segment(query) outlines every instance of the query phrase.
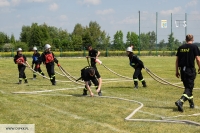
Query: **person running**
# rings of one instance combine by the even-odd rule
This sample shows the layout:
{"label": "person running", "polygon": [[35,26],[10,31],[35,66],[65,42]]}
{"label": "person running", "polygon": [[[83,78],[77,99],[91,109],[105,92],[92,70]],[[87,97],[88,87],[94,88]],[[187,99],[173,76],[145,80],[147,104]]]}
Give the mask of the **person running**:
{"label": "person running", "polygon": [[48,44],[46,44],[44,48],[45,48],[45,51],[42,53],[41,58],[41,62],[46,65],[47,72],[50,78],[50,80],[52,84],[52,85],[56,85],[55,77],[54,62],[59,66],[58,61],[55,57],[53,52],[51,52],[50,48],[52,47]]}
{"label": "person running", "polygon": [[17,51],[17,53],[14,57],[14,63],[18,65],[19,76],[19,80],[18,84],[21,84],[23,79],[24,79],[24,83],[28,83],[28,82],[25,72],[26,66],[26,64],[29,68],[30,66],[27,61],[26,56],[22,54],[22,48],[18,48]]}
{"label": "person running", "polygon": [[33,80],[36,79],[37,74],[35,73],[38,72],[42,75],[44,76],[44,74],[41,69],[39,60],[40,56],[40,54],[37,50],[37,47],[33,47],[33,53],[34,51],[32,58],[33,59],[32,62],[32,69],[34,66],[33,79]]}
{"label": "person running", "polygon": [[183,112],[183,106],[184,102],[188,100],[189,102],[190,108],[194,108],[193,95],[194,81],[196,77],[196,75],[195,62],[194,64],[195,58],[198,68],[198,72],[200,72],[200,63],[199,52],[200,54],[199,48],[195,45],[193,43],[194,40],[193,35],[190,34],[186,35],[186,44],[181,45],[177,50],[175,68],[176,66],[176,74],[175,74],[178,79],[180,76],[183,83],[185,89],[181,97],[178,101],[175,102],[175,104],[178,108],[178,111]]}
{"label": "person running", "polygon": [[95,68],[89,66],[87,67],[86,67],[82,69],[81,70],[81,79],[84,80],[85,84],[85,89],[83,91],[83,95],[85,96],[87,95],[87,91],[91,92],[90,93],[90,96],[94,96],[94,95],[90,87],[91,85],[91,80],[92,82],[96,87],[96,90],[99,96],[102,96],[101,90],[101,86],[96,77],[95,74],[96,70],[95,72]]}
{"label": "person running", "polygon": [[127,53],[128,58],[129,56],[130,66],[133,67],[135,70],[133,76],[134,84],[134,88],[137,89],[138,89],[138,78],[142,83],[143,87],[147,87],[147,86],[142,74],[142,68],[144,68],[144,65],[142,61],[135,55],[134,54],[132,51],[132,47],[128,47],[126,51]]}

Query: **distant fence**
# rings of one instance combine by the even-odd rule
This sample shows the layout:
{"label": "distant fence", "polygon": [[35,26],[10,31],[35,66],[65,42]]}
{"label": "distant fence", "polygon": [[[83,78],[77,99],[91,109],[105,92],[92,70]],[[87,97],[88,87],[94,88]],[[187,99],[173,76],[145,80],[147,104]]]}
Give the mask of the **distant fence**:
{"label": "distant fence", "polygon": [[[176,52],[177,51],[140,51],[140,56],[175,56]],[[73,52],[52,52],[54,53],[56,57],[84,57],[88,55],[88,53],[84,51],[77,51]],[[101,52],[100,56],[103,57],[120,56],[127,56],[125,51],[99,51]],[[12,51],[10,52],[0,52],[0,57],[14,57],[16,54],[17,53]],[[34,52],[23,52],[23,54],[27,57],[32,57],[33,53]],[[138,52],[139,51],[133,51],[137,56]]]}

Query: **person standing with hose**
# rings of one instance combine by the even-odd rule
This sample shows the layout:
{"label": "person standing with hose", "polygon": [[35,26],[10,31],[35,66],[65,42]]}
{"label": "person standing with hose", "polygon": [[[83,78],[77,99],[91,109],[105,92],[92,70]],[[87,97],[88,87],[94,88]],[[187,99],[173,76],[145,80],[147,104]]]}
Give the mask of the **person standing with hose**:
{"label": "person standing with hose", "polygon": [[147,87],[146,83],[144,79],[141,70],[142,72],[142,68],[144,68],[144,65],[142,61],[135,55],[134,54],[132,51],[132,47],[129,47],[126,49],[127,55],[129,58],[131,68],[132,66],[135,70],[133,76],[134,84],[134,88],[137,89],[138,89],[138,78],[142,83],[143,87]]}
{"label": "person standing with hose", "polygon": [[[176,74],[175,74],[177,78],[181,77],[181,79],[185,88],[185,89],[181,97],[178,101],[175,102],[175,104],[178,108],[178,111],[183,112],[183,106],[184,102],[188,100],[189,102],[190,108],[194,108],[193,95],[194,81],[196,77],[196,75],[195,62],[194,64],[195,59],[198,66],[198,73],[200,73],[200,63],[199,52],[200,54],[199,48],[195,45],[193,43],[194,40],[193,35],[189,34],[186,37],[186,44],[181,45],[177,50],[175,66],[176,70]],[[179,72],[180,70],[180,74]]]}
{"label": "person standing with hose", "polygon": [[52,85],[56,85],[55,77],[54,62],[59,66],[60,66],[58,63],[58,61],[55,57],[53,52],[51,52],[50,48],[52,47],[48,44],[46,44],[44,48],[45,48],[45,51],[42,53],[41,58],[41,62],[46,65],[47,72],[50,78],[50,80],[52,84]]}
{"label": "person standing with hose", "polygon": [[[98,58],[100,54],[100,51],[98,51],[94,49],[93,49],[91,45],[88,45],[87,47],[88,51],[88,55],[87,57],[86,55],[87,61],[89,57],[90,58],[91,68],[92,66],[95,70],[95,74],[98,80],[98,84],[99,83],[97,87],[96,85],[96,90],[100,90],[101,91],[100,89],[101,88],[102,80],[101,76],[100,75],[96,66],[96,61]],[[84,88],[83,91],[83,95],[87,93],[87,88]],[[88,62],[88,63],[90,67],[89,60]],[[100,91],[100,95],[101,93]]]}
{"label": "person standing with hose", "polygon": [[[33,72],[33,80],[36,79],[36,75],[37,77],[36,72],[39,72],[41,75],[45,76],[44,75],[44,74],[41,69],[40,66],[39,57],[40,59],[40,54],[37,50],[37,47],[33,47],[33,53],[34,51],[32,58],[33,59],[32,62],[32,69],[33,67],[34,66],[34,70],[35,72]],[[35,64],[35,67],[34,65]]]}
{"label": "person standing with hose", "polygon": [[24,72],[26,68],[26,64],[29,68],[30,66],[27,61],[26,56],[22,54],[22,50],[23,49],[19,48],[17,50],[17,55],[14,56],[14,60],[15,64],[18,64],[19,77],[19,81],[18,84],[21,84],[22,83],[22,79],[24,79],[24,83],[28,83],[28,82],[25,72]]}

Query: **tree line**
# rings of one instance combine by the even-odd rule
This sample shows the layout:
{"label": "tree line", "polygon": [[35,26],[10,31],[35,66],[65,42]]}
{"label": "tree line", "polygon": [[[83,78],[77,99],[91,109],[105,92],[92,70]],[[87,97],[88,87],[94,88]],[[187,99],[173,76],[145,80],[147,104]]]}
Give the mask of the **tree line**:
{"label": "tree line", "polygon": [[22,26],[19,40],[16,40],[13,34],[10,36],[3,32],[0,32],[0,48],[4,51],[8,51],[11,49],[16,49],[17,47],[21,47],[26,51],[30,51],[35,45],[39,49],[43,50],[44,45],[47,43],[51,45],[53,50],[72,51],[80,51],[84,49],[89,44],[90,44],[97,49],[102,50],[125,50],[127,46],[134,45],[134,50],[145,50],[149,51],[158,50],[176,50],[179,46],[185,42],[181,42],[173,36],[173,33],[168,35],[168,43],[163,39],[156,45],[156,34],[153,30],[146,33],[141,33],[140,36],[134,32],[130,31],[126,33],[126,40],[124,43],[124,35],[121,30],[117,31],[114,36],[112,41],[111,38],[104,30],[101,30],[101,26],[95,21],[90,21],[88,26],[83,26],[79,23],[75,25],[72,33],[67,32],[67,30],[63,30],[62,28],[58,28],[53,26],[48,26],[46,23],[39,25],[33,22],[31,26]]}

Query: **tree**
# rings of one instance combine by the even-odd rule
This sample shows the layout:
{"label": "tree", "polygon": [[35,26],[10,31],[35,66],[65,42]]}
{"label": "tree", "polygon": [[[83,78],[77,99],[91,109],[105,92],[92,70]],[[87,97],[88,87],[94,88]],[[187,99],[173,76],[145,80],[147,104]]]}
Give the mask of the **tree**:
{"label": "tree", "polygon": [[141,33],[140,36],[140,50],[147,50],[149,46],[149,36],[147,34],[143,33]]}
{"label": "tree", "polygon": [[119,32],[118,30],[114,36],[113,45],[114,49],[119,50],[124,50],[125,48],[123,41],[123,32],[120,30]]}
{"label": "tree", "polygon": [[159,50],[164,50],[165,48],[165,40],[163,38],[159,43]]}
{"label": "tree", "polygon": [[92,40],[90,34],[91,33],[87,30],[86,30],[83,35],[82,37],[82,41],[83,47],[85,47],[89,45],[89,44],[93,46],[92,44]]}
{"label": "tree", "polygon": [[29,26],[22,26],[22,30],[20,34],[20,41],[23,42],[28,43],[28,39],[30,34],[31,27]]}
{"label": "tree", "polygon": [[150,32],[148,32],[147,35],[149,39],[149,44],[148,42],[149,46],[149,49],[150,51],[153,50],[153,49],[155,45],[156,39],[156,35],[154,31]]}
{"label": "tree", "polygon": [[89,27],[85,29],[88,30],[91,38],[92,45],[95,47],[100,43],[101,32],[100,28],[101,29],[100,25],[95,21],[95,22],[92,21],[89,23]]}
{"label": "tree", "polygon": [[11,36],[10,42],[14,44],[15,44],[16,40],[15,42],[15,38],[13,34]]}
{"label": "tree", "polygon": [[42,42],[42,33],[40,29],[40,28],[37,23],[32,23],[31,30],[30,29],[30,34],[28,42],[29,47],[32,48],[34,46],[40,46],[40,45]]}
{"label": "tree", "polygon": [[81,36],[84,34],[84,28],[81,24],[77,23],[79,24],[76,24],[72,33],[72,35]]}
{"label": "tree", "polygon": [[178,39],[175,39],[174,44],[174,50],[177,50],[178,48],[181,44],[181,41],[180,43]]}
{"label": "tree", "polygon": [[126,38],[127,38],[126,43],[126,47],[130,46],[131,45],[135,46],[134,47],[134,49],[138,49],[138,42],[139,44],[138,39],[138,35],[134,32],[128,32]]}
{"label": "tree", "polygon": [[72,37],[72,45],[74,50],[77,51],[81,51],[83,49],[82,46],[83,42],[82,41],[82,37],[78,35],[72,35],[71,39]]}
{"label": "tree", "polygon": [[97,48],[100,49],[104,49],[105,50],[109,47],[110,43],[110,36],[105,34],[107,33],[104,31],[102,31],[99,42],[99,44],[97,44]]}
{"label": "tree", "polygon": [[171,51],[172,51],[174,46],[174,42],[175,38],[173,37],[173,33],[171,33],[168,38],[168,42],[167,49]]}

